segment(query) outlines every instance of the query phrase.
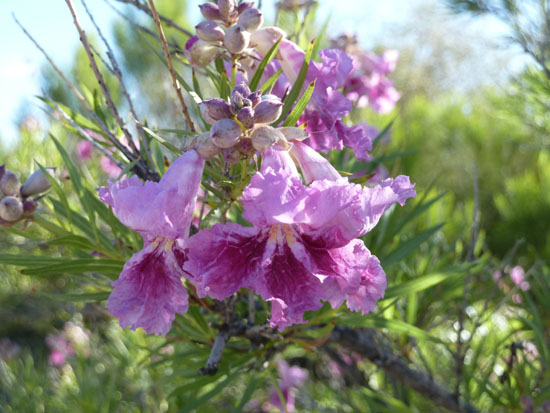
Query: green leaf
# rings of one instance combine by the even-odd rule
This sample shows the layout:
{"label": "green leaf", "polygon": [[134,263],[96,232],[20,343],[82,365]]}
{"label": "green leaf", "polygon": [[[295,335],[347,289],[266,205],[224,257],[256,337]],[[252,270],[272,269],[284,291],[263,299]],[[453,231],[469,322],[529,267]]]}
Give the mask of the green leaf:
{"label": "green leaf", "polygon": [[103,274],[119,275],[123,268],[124,262],[115,260],[97,259],[89,258],[91,259],[75,259],[62,263],[52,264],[44,266],[23,269],[21,272],[26,275],[35,276],[46,276],[59,275],[65,273],[72,273],[81,274],[87,272],[95,272]]}
{"label": "green leaf", "polygon": [[279,49],[282,38],[282,35],[278,40],[270,49],[264,57],[260,63],[258,67],[249,84],[250,89],[253,93],[256,90],[263,75],[266,67],[276,55]]}
{"label": "green leaf", "polygon": [[385,257],[381,261],[383,267],[385,267],[398,262],[404,259],[417,249],[420,245],[426,241],[436,232],[444,226],[444,223],[441,223],[425,231],[420,233],[403,243],[402,243]]}
{"label": "green leaf", "polygon": [[38,267],[42,266],[58,264],[63,263],[70,261],[70,259],[61,257],[33,256],[35,255],[7,254],[0,254],[0,264],[3,264],[17,266],[33,267],[34,266]]}
{"label": "green leaf", "polygon": [[419,292],[425,290],[453,277],[459,275],[465,275],[465,272],[461,273],[437,273],[425,275],[411,280],[399,283],[396,285],[388,287],[384,295],[384,299],[389,299],[406,296],[408,294]]}
{"label": "green leaf", "polygon": [[294,104],[300,95],[303,84],[307,75],[308,70],[315,42],[316,41],[312,41],[309,46],[306,52],[304,60],[300,70],[296,81],[288,94],[285,99],[281,115],[276,121],[272,123],[272,126],[277,126],[290,112]]}
{"label": "green leaf", "polygon": [[91,130],[99,134],[104,135],[103,130],[98,126],[82,115],[78,113],[66,106],[60,103],[52,101],[48,99],[43,97],[37,96],[37,98],[41,100],[47,104],[55,110],[58,110],[58,107],[62,109],[77,125],[85,129]]}
{"label": "green leaf", "polygon": [[66,235],[54,239],[48,240],[47,243],[54,246],[64,246],[70,248],[79,248],[86,251],[91,251],[95,249],[95,246],[86,238],[81,236],[75,235]]}
{"label": "green leaf", "polygon": [[245,406],[250,400],[258,384],[258,381],[255,373],[251,373],[250,376],[249,380],[242,397],[239,403],[236,408],[237,412],[242,412]]}
{"label": "green leaf", "polygon": [[180,410],[180,413],[184,413],[192,411],[207,402],[213,398],[218,394],[225,388],[237,377],[240,372],[237,368],[233,373],[229,374],[224,380],[219,383],[211,390],[205,393],[193,401],[188,403],[184,408]]}
{"label": "green leaf", "polygon": [[363,316],[356,314],[345,315],[341,320],[340,323],[345,325],[357,327],[384,328],[391,332],[406,335],[421,340],[426,340],[438,343],[444,343],[442,340],[429,334],[423,330],[400,320],[394,319],[386,319],[382,317],[370,316]]}
{"label": "green leaf", "polygon": [[142,126],[143,130],[149,135],[169,150],[176,155],[180,156],[183,153],[182,150],[173,145],[157,134],[150,129],[144,126]]}
{"label": "green leaf", "polygon": [[263,94],[271,93],[270,92],[272,88],[280,76],[283,72],[283,71],[284,70],[280,69],[269,78],[268,78],[264,84],[260,89],[262,91],[262,95]]}
{"label": "green leaf", "polygon": [[314,79],[309,85],[305,92],[298,102],[294,107],[292,111],[284,122],[283,126],[288,126],[292,127],[295,126],[310,100],[314,90],[316,81]]}
{"label": "green leaf", "polygon": [[47,297],[58,301],[69,302],[100,302],[106,300],[111,293],[108,291],[103,291],[99,292],[88,293],[76,294],[60,294],[43,293],[41,294]]}

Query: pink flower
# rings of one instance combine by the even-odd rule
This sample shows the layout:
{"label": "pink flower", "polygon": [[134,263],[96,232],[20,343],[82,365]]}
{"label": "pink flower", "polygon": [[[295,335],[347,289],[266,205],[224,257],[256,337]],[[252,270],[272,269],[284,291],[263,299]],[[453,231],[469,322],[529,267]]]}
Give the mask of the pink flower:
{"label": "pink flower", "polygon": [[[277,360],[277,366],[280,378],[277,382],[280,390],[285,400],[286,411],[290,413],[295,411],[295,390],[301,386],[303,382],[307,380],[308,376],[308,371],[297,366],[291,366],[284,360]],[[269,405],[283,409],[283,404],[277,391],[274,387],[271,392]]]}
{"label": "pink flower", "polygon": [[100,164],[103,171],[113,179],[118,177],[122,171],[120,167],[109,158],[107,156],[103,155],[102,155],[100,159]]}
{"label": "pink flower", "polygon": [[122,327],[130,326],[133,330],[142,326],[147,333],[166,335],[170,328],[176,313],[186,313],[188,306],[188,294],[181,281],[181,277],[186,275],[181,268],[186,258],[185,247],[201,179],[204,162],[195,151],[189,151],[176,160],[158,183],[148,181],[144,184],[135,176],[100,189],[100,198],[113,207],[113,211],[123,224],[139,232],[144,240],[144,248],[133,256],[125,265],[119,279],[113,283],[114,289],[108,300],[109,311],[119,319]]}
{"label": "pink flower", "polygon": [[520,266],[514,266],[510,271],[510,277],[514,284],[520,286],[525,279],[525,273],[522,267]]}
{"label": "pink flower", "polygon": [[[261,171],[254,176],[243,194],[244,216],[254,227],[245,227],[232,223],[215,225],[211,230],[203,230],[190,239],[188,245],[188,259],[183,268],[194,276],[198,294],[222,300],[243,287],[255,290],[263,299],[272,303],[271,325],[283,329],[293,324],[304,323],[303,316],[305,311],[319,309],[322,300],[327,300],[335,309],[346,300],[350,309],[365,313],[373,310],[377,300],[382,297],[386,286],[385,276],[377,258],[372,256],[361,240],[354,239],[372,229],[384,211],[395,202],[403,202],[415,192],[400,176],[396,181],[388,180],[379,186],[368,188],[350,184],[335,171],[326,160],[317,166],[300,161],[306,180],[323,170],[326,175],[307,186],[303,185],[294,163],[287,152],[277,149],[271,149],[264,152]],[[295,143],[295,147],[307,145]]]}
{"label": "pink flower", "polygon": [[76,149],[77,154],[80,159],[81,160],[86,161],[90,159],[91,159],[92,151],[93,146],[91,142],[83,140],[82,140],[78,142]]}

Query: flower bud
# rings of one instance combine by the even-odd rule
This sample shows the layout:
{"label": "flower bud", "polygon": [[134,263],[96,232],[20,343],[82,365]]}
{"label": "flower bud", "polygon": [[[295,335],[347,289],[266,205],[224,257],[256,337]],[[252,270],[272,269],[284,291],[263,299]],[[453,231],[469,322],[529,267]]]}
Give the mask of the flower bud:
{"label": "flower bud", "polygon": [[294,140],[301,141],[308,138],[309,137],[309,133],[304,130],[300,128],[294,127],[282,127],[278,129],[285,137],[288,141]]}
{"label": "flower bud", "polygon": [[255,115],[254,119],[256,123],[263,123],[265,124],[270,123],[278,119],[282,112],[282,107],[283,105],[281,101],[270,100],[263,100],[256,106],[255,111]]}
{"label": "flower bud", "polygon": [[209,99],[202,102],[200,104],[201,113],[205,121],[212,124],[219,120],[232,117],[230,106],[228,102],[220,98],[212,98],[214,99]]}
{"label": "flower bud", "polygon": [[21,186],[19,178],[11,171],[5,169],[5,172],[0,180],[0,189],[4,195],[8,196],[13,195],[17,195],[19,191]]}
{"label": "flower bud", "polygon": [[247,84],[243,82],[240,83],[240,84],[235,87],[232,91],[232,95],[238,93],[242,97],[249,97],[247,96],[251,94],[251,91]]}
{"label": "flower bud", "polygon": [[215,144],[221,148],[228,148],[234,146],[238,142],[241,135],[242,131],[241,127],[234,121],[230,119],[222,119],[213,124],[211,130],[212,138]]}
{"label": "flower bud", "polygon": [[285,142],[285,138],[283,134],[276,129],[270,126],[263,125],[258,127],[252,132],[251,137],[252,144],[255,150],[262,151],[268,149],[273,146],[278,142],[281,141]]}
{"label": "flower bud", "polygon": [[239,111],[237,118],[247,130],[254,126],[254,116],[255,112],[253,108],[249,106],[245,107],[242,107],[244,108]]}
{"label": "flower bud", "polygon": [[283,30],[277,27],[267,27],[254,31],[251,36],[250,42],[250,46],[256,49],[260,54],[265,55],[277,41],[281,38],[285,38],[287,34]]}
{"label": "flower bud", "polygon": [[243,2],[238,5],[237,10],[238,14],[241,14],[247,10],[253,7],[254,3],[252,2]]}
{"label": "flower bud", "polygon": [[18,220],[22,216],[23,212],[23,205],[20,200],[15,197],[11,196],[5,196],[0,202],[0,218],[6,221],[13,222]]}
{"label": "flower bud", "polygon": [[221,152],[221,148],[214,143],[212,139],[212,136],[210,132],[206,132],[201,134],[196,137],[197,141],[195,148],[196,152],[204,159],[207,160],[214,156],[215,156]]}
{"label": "flower bud", "polygon": [[263,23],[264,18],[262,12],[256,8],[250,8],[243,12],[238,18],[237,23],[246,29],[247,31],[252,32],[258,29]]}
{"label": "flower bud", "polygon": [[252,107],[256,107],[257,104],[261,101],[262,93],[261,91],[257,91],[249,95],[248,96],[247,98],[251,101],[252,105]]}
{"label": "flower bud", "polygon": [[208,64],[215,56],[218,50],[218,46],[212,44],[199,39],[197,35],[190,37],[185,46],[185,50],[184,54],[188,59],[192,66],[204,66]]}
{"label": "flower bud", "polygon": [[239,25],[235,25],[230,27],[225,34],[224,40],[224,44],[228,51],[233,54],[238,54],[244,51],[248,46],[250,42],[250,33],[246,31],[243,27]]}
{"label": "flower bud", "polygon": [[[20,192],[23,197],[27,197],[33,195],[43,192],[50,188],[50,183],[46,177],[40,169],[39,169],[34,172],[30,176],[25,183],[21,188]],[[49,173],[52,174],[55,172],[55,168],[46,168]]]}
{"label": "flower bud", "polygon": [[224,38],[224,32],[216,23],[212,21],[207,20],[202,22],[195,26],[196,31],[198,38],[207,42],[222,42]]}
{"label": "flower bud", "polygon": [[199,5],[200,10],[202,14],[206,19],[211,20],[220,20],[222,19],[220,13],[219,7],[215,4],[208,2],[203,4]]}
{"label": "flower bud", "polygon": [[36,209],[38,204],[35,200],[32,200],[28,199],[30,200],[25,200],[23,203],[23,212],[22,217],[26,217],[32,214]]}
{"label": "flower bud", "polygon": [[230,164],[233,164],[238,162],[242,159],[242,155],[240,151],[235,147],[230,147],[232,148],[226,148],[222,150],[222,156],[225,161]]}
{"label": "flower bud", "polygon": [[237,5],[236,0],[218,0],[219,13],[224,21],[229,21],[233,19],[237,11]]}

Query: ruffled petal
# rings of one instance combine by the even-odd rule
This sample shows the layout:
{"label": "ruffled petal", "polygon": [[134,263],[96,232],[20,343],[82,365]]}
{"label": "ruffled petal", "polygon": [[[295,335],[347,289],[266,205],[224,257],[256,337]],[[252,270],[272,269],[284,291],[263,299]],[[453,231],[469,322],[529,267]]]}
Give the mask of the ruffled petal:
{"label": "ruffled petal", "polygon": [[102,187],[99,193],[102,200],[112,206],[115,214],[125,225],[141,233],[144,238],[149,241],[159,236],[174,239],[187,237],[202,174],[204,162],[195,151],[189,151],[176,160],[158,183],[149,181],[143,183],[135,176],[119,182],[109,184],[108,189]]}
{"label": "ruffled petal", "polygon": [[144,249],[137,253],[126,263],[118,280],[113,283],[114,289],[108,299],[108,308],[111,314],[120,319],[121,328],[129,327],[134,330],[141,326],[148,334],[166,335],[170,328],[176,313],[183,314],[188,310],[188,295],[181,279],[183,272],[180,266],[184,253],[177,244],[170,240],[149,243]]}

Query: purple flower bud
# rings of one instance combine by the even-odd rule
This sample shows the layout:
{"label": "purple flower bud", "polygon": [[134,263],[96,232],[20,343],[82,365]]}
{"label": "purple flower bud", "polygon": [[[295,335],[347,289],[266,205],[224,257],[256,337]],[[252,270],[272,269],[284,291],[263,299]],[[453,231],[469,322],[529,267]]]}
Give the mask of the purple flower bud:
{"label": "purple flower bud", "polygon": [[244,108],[239,111],[237,118],[247,130],[254,126],[254,116],[255,112],[253,108],[250,106],[246,106],[248,107],[242,107]]}
{"label": "purple flower bud", "polygon": [[228,148],[234,146],[239,140],[242,133],[241,127],[234,121],[230,119],[223,119],[214,123],[210,131],[212,135],[212,138],[215,144],[221,148]]}
{"label": "purple flower bud", "polygon": [[255,117],[254,119],[256,123],[263,123],[265,124],[270,123],[278,119],[282,112],[282,107],[283,105],[281,101],[269,100],[263,100],[255,107]]}
{"label": "purple flower bud", "polygon": [[208,64],[215,56],[218,50],[218,46],[204,41],[204,40],[199,39],[197,35],[190,37],[185,46],[185,55],[188,59],[192,66],[204,66]]}
{"label": "purple flower bud", "polygon": [[23,216],[26,217],[32,214],[36,209],[38,204],[35,200],[32,200],[28,199],[30,200],[25,200],[23,203]]}
{"label": "purple flower bud", "polygon": [[242,98],[251,94],[251,91],[247,84],[243,82],[242,82],[234,88],[232,92],[232,95],[237,92],[239,93]]}
{"label": "purple flower bud", "polygon": [[5,172],[0,180],[0,189],[4,195],[9,196],[18,194],[21,186],[19,178],[11,171],[5,169]]}
{"label": "purple flower bud", "polygon": [[249,95],[248,96],[247,98],[251,101],[252,105],[252,107],[255,107],[261,100],[262,93],[261,91],[257,91]]}
{"label": "purple flower bud", "polygon": [[213,140],[212,141],[212,136],[210,132],[205,133],[201,134],[196,137],[197,142],[194,148],[201,158],[207,160],[214,156],[215,156],[221,152],[221,148],[215,144]]}
{"label": "purple flower bud", "polygon": [[[33,195],[43,192],[50,188],[50,183],[46,177],[40,169],[39,169],[34,172],[29,177],[25,183],[21,188],[20,192],[23,197],[27,197]],[[55,168],[46,168],[49,173],[52,174],[55,172]]]}
{"label": "purple flower bud", "polygon": [[294,140],[301,141],[308,138],[309,137],[309,133],[304,130],[300,128],[294,127],[282,127],[278,129],[285,137],[288,141]]}
{"label": "purple flower bud", "polygon": [[219,27],[217,23],[209,20],[205,20],[207,21],[203,21],[197,25],[195,27],[197,35],[201,40],[208,42],[222,42],[224,38],[224,31]]}
{"label": "purple flower bud", "polygon": [[233,19],[231,18],[234,18],[237,11],[237,5],[236,0],[218,0],[219,13],[224,21],[229,21]]}
{"label": "purple flower bud", "polygon": [[201,12],[204,17],[209,20],[220,20],[222,19],[220,13],[219,7],[215,4],[209,2],[199,5],[199,7]]}
{"label": "purple flower bud", "polygon": [[251,36],[250,42],[250,46],[256,49],[260,54],[265,55],[277,41],[281,38],[285,38],[287,34],[283,30],[277,27],[267,27],[254,31]]}
{"label": "purple flower bud", "polygon": [[252,2],[243,2],[238,5],[237,10],[238,14],[240,14],[253,7],[254,3]]}
{"label": "purple flower bud", "polygon": [[236,146],[243,155],[245,155],[245,158],[251,153],[254,151],[251,140],[249,139],[243,139],[239,141],[240,142]]}
{"label": "purple flower bud", "polygon": [[244,51],[248,46],[250,42],[250,33],[246,31],[243,27],[239,25],[235,25],[230,27],[225,34],[224,40],[224,44],[228,51],[233,54],[238,54]]}
{"label": "purple flower bud", "polygon": [[270,148],[280,141],[286,142],[284,135],[276,129],[270,126],[263,125],[254,129],[251,135],[251,141],[254,148],[259,151],[263,151]]}
{"label": "purple flower bud", "polygon": [[212,124],[219,120],[232,117],[230,106],[228,102],[220,98],[212,98],[214,99],[209,99],[202,102],[200,104],[201,113],[205,121],[206,121],[210,124]]}
{"label": "purple flower bud", "polygon": [[235,147],[230,147],[232,148],[226,148],[222,150],[222,156],[225,161],[230,164],[233,164],[238,162],[242,159],[242,155],[240,151]]}
{"label": "purple flower bud", "polygon": [[0,202],[0,218],[6,221],[13,222],[18,220],[22,216],[23,212],[23,205],[20,200],[15,197],[11,196],[5,196]]}
{"label": "purple flower bud", "polygon": [[259,9],[255,8],[250,8],[243,12],[236,22],[250,32],[257,30],[258,28],[262,26],[264,20],[263,15]]}

